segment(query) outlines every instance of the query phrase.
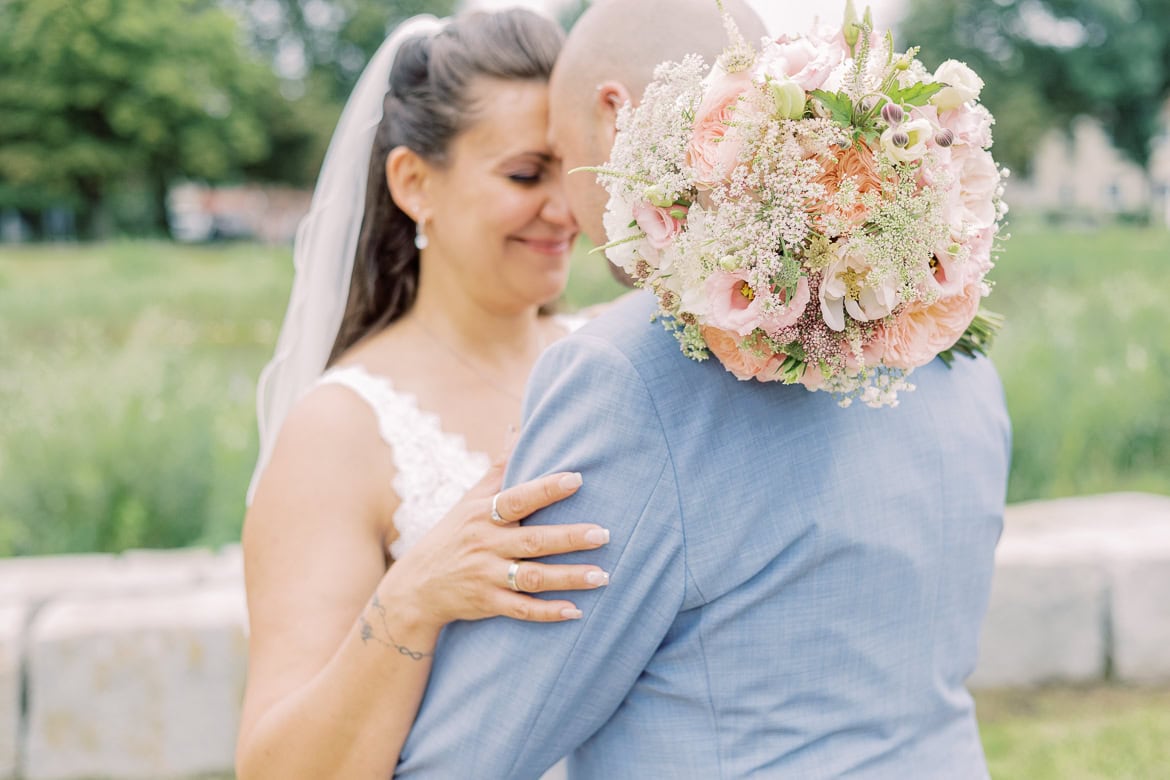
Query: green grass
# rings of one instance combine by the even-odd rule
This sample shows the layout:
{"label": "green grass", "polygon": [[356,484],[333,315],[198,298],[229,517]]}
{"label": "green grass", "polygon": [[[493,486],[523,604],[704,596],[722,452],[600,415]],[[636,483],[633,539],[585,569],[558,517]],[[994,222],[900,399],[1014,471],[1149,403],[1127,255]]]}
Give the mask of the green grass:
{"label": "green grass", "polygon": [[1170,690],[1112,688],[985,692],[977,695],[977,710],[990,771],[994,780],[1162,780],[1170,775]]}
{"label": "green grass", "polygon": [[1015,433],[1010,497],[1011,501],[1125,490],[1170,493],[1170,312],[1165,304],[1170,298],[1170,235],[1165,230],[1111,229],[1095,232],[1027,232],[1014,235],[993,277],[998,285],[987,305],[1008,315],[1008,324],[992,355],[1003,376]]}

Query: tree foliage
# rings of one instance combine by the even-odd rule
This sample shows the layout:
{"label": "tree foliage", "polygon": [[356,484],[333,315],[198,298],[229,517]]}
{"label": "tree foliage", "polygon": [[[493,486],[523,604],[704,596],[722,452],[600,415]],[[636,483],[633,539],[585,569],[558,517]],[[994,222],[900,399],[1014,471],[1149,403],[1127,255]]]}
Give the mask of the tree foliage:
{"label": "tree foliage", "polygon": [[278,71],[289,71],[281,75],[295,79],[313,79],[338,104],[344,102],[366,63],[396,24],[418,14],[449,15],[455,10],[456,0],[241,0],[255,46],[271,57]]}
{"label": "tree foliage", "polygon": [[996,155],[1012,167],[1025,167],[1042,132],[1055,127],[1066,127],[1075,116],[1088,115],[1100,120],[1119,148],[1141,165],[1148,163],[1151,139],[1157,132],[1159,115],[1170,96],[1170,1],[1161,0],[910,0],[899,38],[922,46],[921,59],[931,67],[948,58],[965,60],[987,81],[982,100],[996,116]]}
{"label": "tree foliage", "polygon": [[0,200],[26,208],[57,202],[72,202],[91,218],[114,187],[129,180],[145,183],[161,198],[168,182],[179,176],[222,181],[263,160],[271,152],[270,120],[285,110],[272,69],[245,49],[235,18],[210,0],[1,0],[0,5],[0,189]]}

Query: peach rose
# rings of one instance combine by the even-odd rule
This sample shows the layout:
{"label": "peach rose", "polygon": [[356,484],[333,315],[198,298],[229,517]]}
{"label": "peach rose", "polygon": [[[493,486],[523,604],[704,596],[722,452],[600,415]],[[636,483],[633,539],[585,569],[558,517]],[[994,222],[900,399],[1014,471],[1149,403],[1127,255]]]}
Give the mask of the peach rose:
{"label": "peach rose", "polygon": [[807,363],[799,382],[810,391],[815,391],[823,387],[825,380],[823,373],[818,365],[811,363]]}
{"label": "peach rose", "polygon": [[686,162],[693,169],[696,182],[700,188],[710,189],[729,179],[737,164],[744,140],[730,125],[733,120],[735,110],[743,93],[751,86],[750,73],[744,72],[733,74],[715,72],[697,112],[691,141],[686,151]]}
{"label": "peach rose", "polygon": [[764,347],[760,356],[749,350],[739,349],[740,339],[736,334],[711,326],[703,326],[701,333],[709,349],[727,370],[741,381],[756,379],[763,381],[773,381],[778,378],[776,374],[779,367],[784,360],[784,356],[771,354]]}
{"label": "peach rose", "polygon": [[927,364],[939,354],[955,344],[976,316],[983,294],[983,285],[977,282],[967,285],[959,294],[940,298],[929,306],[918,303],[908,305],[891,323],[884,323],[878,327],[873,341],[883,349],[883,361],[888,366],[908,370]]}
{"label": "peach rose", "polygon": [[[825,188],[825,197],[811,205],[810,211],[817,214],[834,213],[853,225],[859,225],[865,222],[868,217],[868,211],[860,200],[860,196],[868,192],[881,191],[882,181],[876,170],[876,162],[872,151],[866,145],[855,145],[847,149],[835,153],[836,163],[832,158],[826,157],[821,160],[823,173],[814,180]],[[850,209],[841,210],[833,201],[839,190],[841,183],[847,178],[852,178],[856,182],[858,198]]]}
{"label": "peach rose", "polygon": [[682,229],[684,221],[675,219],[670,212],[677,210],[685,213],[687,209],[678,205],[670,208],[660,208],[645,202],[638,202],[633,209],[634,219],[646,234],[648,242],[656,249],[661,250],[669,246]]}

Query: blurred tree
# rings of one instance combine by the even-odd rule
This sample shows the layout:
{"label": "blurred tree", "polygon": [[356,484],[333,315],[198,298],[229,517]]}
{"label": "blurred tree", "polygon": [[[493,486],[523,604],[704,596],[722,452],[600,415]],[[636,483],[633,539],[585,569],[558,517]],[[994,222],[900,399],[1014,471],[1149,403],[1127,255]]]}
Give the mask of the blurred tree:
{"label": "blurred tree", "polygon": [[[130,179],[147,183],[156,203],[156,225],[165,232],[165,197],[169,183],[181,176],[220,181],[238,175],[244,166],[259,164],[270,154],[271,128],[289,113],[270,67],[252,57],[243,44],[234,16],[210,0],[0,0],[0,201],[25,209],[68,201],[79,208],[83,236],[103,233],[103,204],[111,189]],[[287,126],[284,140],[293,144],[299,133]]]}
{"label": "blurred tree", "polygon": [[982,100],[996,116],[996,156],[1012,168],[1026,169],[1037,141],[1047,129],[1066,127],[1076,115],[1088,115],[1100,120],[1119,148],[1144,167],[1149,159],[1151,138],[1157,133],[1158,116],[1170,95],[1170,0],[997,0],[983,3],[972,0],[911,0],[898,38],[922,45],[921,59],[931,68],[948,57],[967,61],[987,82]]}
{"label": "blurred tree", "polygon": [[366,63],[396,24],[416,14],[428,13],[441,17],[453,13],[458,0],[234,0],[233,4],[245,11],[255,46],[270,56],[281,77],[295,81],[308,80],[336,103],[339,112]]}

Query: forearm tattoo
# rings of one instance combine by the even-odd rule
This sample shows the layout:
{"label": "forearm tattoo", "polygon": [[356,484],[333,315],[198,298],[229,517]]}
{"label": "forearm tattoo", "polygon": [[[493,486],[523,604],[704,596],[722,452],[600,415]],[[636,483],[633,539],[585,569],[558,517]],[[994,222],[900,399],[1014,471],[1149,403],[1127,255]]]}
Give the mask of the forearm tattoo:
{"label": "forearm tattoo", "polygon": [[412,649],[395,641],[390,632],[387,620],[386,610],[376,593],[372,599],[369,606],[376,612],[381,631],[377,632],[375,626],[368,621],[364,612],[360,617],[361,637],[365,645],[371,640],[388,647],[395,649],[398,653],[415,661],[420,661],[428,657],[433,656],[433,652],[420,652]]}

